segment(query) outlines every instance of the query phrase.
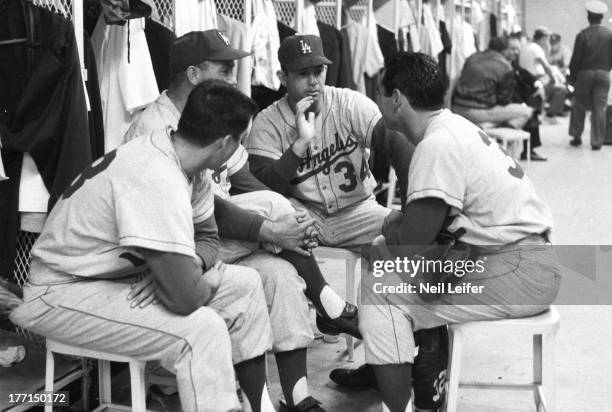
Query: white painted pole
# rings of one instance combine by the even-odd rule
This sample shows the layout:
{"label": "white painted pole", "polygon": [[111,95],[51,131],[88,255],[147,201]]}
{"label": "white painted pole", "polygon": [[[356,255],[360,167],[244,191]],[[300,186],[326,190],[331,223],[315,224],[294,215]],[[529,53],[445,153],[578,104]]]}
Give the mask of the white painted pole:
{"label": "white painted pole", "polygon": [[297,33],[302,33],[303,28],[302,25],[302,18],[304,6],[304,0],[295,0],[295,27],[294,27]]}

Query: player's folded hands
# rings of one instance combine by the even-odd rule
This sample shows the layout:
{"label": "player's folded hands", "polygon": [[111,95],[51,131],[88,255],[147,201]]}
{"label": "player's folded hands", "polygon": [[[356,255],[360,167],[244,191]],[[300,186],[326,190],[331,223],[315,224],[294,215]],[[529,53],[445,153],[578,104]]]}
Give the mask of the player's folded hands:
{"label": "player's folded hands", "polygon": [[155,289],[152,275],[149,274],[139,281],[132,284],[131,289],[127,297],[128,300],[131,301],[130,306],[132,308],[139,307],[144,308],[151,304],[157,304],[158,302],[155,293]]}
{"label": "player's folded hands", "polygon": [[316,241],[312,240],[314,219],[311,218],[305,210],[299,210],[298,211],[285,215],[275,220],[267,220],[262,227],[261,233],[263,240],[270,242],[286,250],[291,250],[302,255],[307,256],[311,255],[309,249],[316,246]]}

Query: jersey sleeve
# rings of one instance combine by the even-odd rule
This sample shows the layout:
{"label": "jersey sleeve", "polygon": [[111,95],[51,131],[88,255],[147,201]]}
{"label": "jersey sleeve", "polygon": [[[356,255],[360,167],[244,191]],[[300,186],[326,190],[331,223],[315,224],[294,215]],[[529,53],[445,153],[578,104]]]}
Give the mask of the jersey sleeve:
{"label": "jersey sleeve", "polygon": [[462,149],[452,136],[441,131],[428,136],[417,145],[409,170],[407,203],[420,199],[432,197],[441,199],[450,206],[462,211],[465,197],[466,184],[465,163]]}
{"label": "jersey sleeve", "polygon": [[346,94],[343,105],[344,111],[343,117],[350,120],[352,132],[357,139],[367,148],[371,148],[372,133],[377,123],[383,117],[376,103],[361,93],[345,89]]}
{"label": "jersey sleeve", "polygon": [[239,171],[247,164],[248,158],[248,154],[244,146],[241,143],[236,150],[232,155],[227,162],[227,167],[228,175],[231,176]]}
{"label": "jersey sleeve", "polygon": [[193,223],[196,224],[200,223],[211,217],[214,213],[214,191],[211,177],[211,173],[209,170],[205,170],[194,178],[191,202],[193,213]]}
{"label": "jersey sleeve", "polygon": [[119,242],[121,246],[142,248],[185,255],[195,257],[194,233],[188,185],[177,179],[183,177],[170,170],[164,172],[164,168],[153,164],[150,170],[158,169],[156,173],[144,173],[139,181],[131,181],[130,184],[117,189],[114,193],[114,202]]}
{"label": "jersey sleeve", "polygon": [[[255,155],[274,159],[278,159],[283,155],[282,144],[282,137],[277,127],[276,127],[268,110],[265,110],[255,117],[251,130],[244,142],[246,149],[250,155]],[[271,106],[270,110],[277,110]],[[282,121],[279,117],[278,122]]]}

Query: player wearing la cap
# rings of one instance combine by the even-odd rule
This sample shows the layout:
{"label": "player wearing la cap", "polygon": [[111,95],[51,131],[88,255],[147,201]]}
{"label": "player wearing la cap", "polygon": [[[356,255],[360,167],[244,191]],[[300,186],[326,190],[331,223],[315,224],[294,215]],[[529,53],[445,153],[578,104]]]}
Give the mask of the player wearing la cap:
{"label": "player wearing la cap", "polygon": [[[318,311],[341,321],[342,330],[359,337],[356,306],[351,305],[353,316],[348,319],[338,319],[347,304],[325,282],[314,257],[300,248],[312,221],[296,211],[287,199],[269,190],[248,171],[246,150],[240,145],[227,163],[212,173],[215,190],[215,214],[221,238],[218,259],[256,269],[261,276],[268,305],[274,340],[274,348],[282,387],[287,401],[303,406],[316,405],[317,401],[309,396],[306,378],[306,347],[312,338],[307,305],[304,294],[304,283],[298,274],[306,280],[306,295],[313,300]],[[244,57],[247,53],[233,48],[223,34],[215,29],[202,32],[191,32],[177,39],[171,46],[170,54],[172,77],[169,89],[139,115],[125,137],[126,141],[153,130],[166,127],[175,128],[185,101],[195,85],[209,78],[216,78],[233,84],[232,68],[234,59]],[[213,192],[195,194],[191,201],[195,209],[200,202],[213,202]],[[276,255],[262,251],[259,241],[268,241],[266,249],[273,251]],[[230,196],[230,189],[247,192]],[[277,245],[290,249],[297,248],[301,255],[292,250],[280,250]]]}
{"label": "player wearing la cap", "polygon": [[[200,202],[195,209],[190,200],[194,191],[212,191],[210,179],[197,181],[192,178],[205,168],[213,169],[226,162],[249,127],[255,108],[254,102],[233,87],[217,80],[197,85],[187,101],[176,131],[161,128],[113,150],[84,170],[63,194],[49,215],[41,235],[33,247],[28,283],[24,288],[24,304],[11,313],[11,321],[36,333],[65,343],[144,360],[160,360],[164,367],[176,373],[182,409],[186,411],[239,411],[232,360],[238,379],[254,410],[273,410],[265,384],[265,352],[272,347],[271,331],[262,285],[254,269],[214,262],[218,241],[212,202]],[[147,285],[134,296],[131,286],[138,274],[147,273]],[[153,304],[155,296],[161,304]]]}
{"label": "player wearing la cap", "polygon": [[[391,211],[377,203],[372,192],[374,186],[368,165],[368,147],[377,148],[389,158],[396,171],[403,199],[413,146],[405,139],[394,133],[387,134],[380,111],[373,101],[356,91],[325,86],[327,66],[331,61],[324,55],[321,38],[310,35],[294,35],[283,40],[278,52],[282,70],[278,76],[287,89],[287,95],[257,115],[250,133],[244,144],[250,155],[250,168],[257,177],[272,189],[291,198],[298,207],[306,208],[314,219],[319,243],[329,246],[345,247],[369,245],[381,232],[382,224]],[[443,396],[434,385],[435,379],[445,368],[445,349],[438,343],[446,339],[445,328],[420,331],[418,335],[420,354],[417,372],[429,376],[431,385],[417,389],[416,397],[425,409],[433,409],[441,404]],[[330,376],[337,383],[355,387],[351,382],[362,370],[335,369]],[[317,318],[317,325],[324,333],[334,333],[338,330],[324,318]]]}
{"label": "player wearing la cap", "polygon": [[[383,229],[384,238],[378,239],[372,251],[374,257],[391,258],[386,245],[432,245],[443,229],[458,237],[458,241],[476,247],[485,270],[481,273],[472,273],[459,280],[457,284],[483,285],[483,294],[442,295],[432,302],[425,302],[416,294],[374,296],[380,303],[361,306],[360,329],[363,333],[367,362],[374,365],[375,374],[385,403],[392,412],[405,412],[410,399],[410,379],[415,347],[413,331],[443,325],[468,321],[529,316],[546,310],[557,294],[560,283],[559,269],[547,239],[552,225],[552,215],[545,203],[538,197],[531,182],[520,167],[498,144],[479,128],[462,117],[443,108],[445,88],[436,63],[431,57],[420,53],[400,53],[388,60],[381,84],[380,107],[388,127],[404,133],[416,146],[410,167],[406,213],[392,212]],[[394,280],[403,279],[398,274],[388,273]]]}
{"label": "player wearing la cap", "polygon": [[293,197],[297,204],[307,209],[316,220],[317,236],[320,243],[327,246],[357,246],[369,244],[380,231],[381,224],[390,210],[378,204],[372,195],[374,183],[368,165],[368,148],[375,147],[390,157],[401,184],[405,184],[408,166],[405,154],[411,152],[410,144],[402,139],[385,139],[385,129],[380,112],[373,101],[356,91],[325,86],[326,70],[331,61],[324,56],[320,37],[310,35],[294,35],[283,40],[278,53],[282,71],[278,73],[282,83],[287,89],[287,95],[257,115],[251,131],[244,144],[250,155],[250,168],[259,179],[275,191]]}
{"label": "player wearing la cap", "polygon": [[590,26],[579,33],[576,38],[572,55],[569,66],[570,72],[569,80],[575,89],[569,127],[569,133],[573,138],[569,144],[573,146],[579,146],[582,142],[581,137],[583,133],[586,111],[591,110],[591,145],[593,150],[600,150],[604,140],[606,131],[606,111],[610,81],[610,71],[612,67],[612,30],[601,23],[605,14],[608,10],[607,5],[600,1],[595,0],[586,2],[587,16]]}

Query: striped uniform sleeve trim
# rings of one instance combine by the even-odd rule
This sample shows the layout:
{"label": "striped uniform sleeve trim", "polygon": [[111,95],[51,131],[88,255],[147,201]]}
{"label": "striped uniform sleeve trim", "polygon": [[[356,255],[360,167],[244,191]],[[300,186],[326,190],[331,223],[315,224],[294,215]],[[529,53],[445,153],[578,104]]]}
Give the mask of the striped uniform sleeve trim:
{"label": "striped uniform sleeve trim", "polygon": [[211,208],[205,211],[205,212],[198,215],[194,215],[193,220],[194,223],[200,223],[206,220],[211,217],[214,213],[214,208]]}
{"label": "striped uniform sleeve trim", "polygon": [[365,142],[366,148],[370,148],[371,146],[371,142],[374,130],[379,121],[382,119],[382,114],[378,112],[371,120],[368,126]]}

